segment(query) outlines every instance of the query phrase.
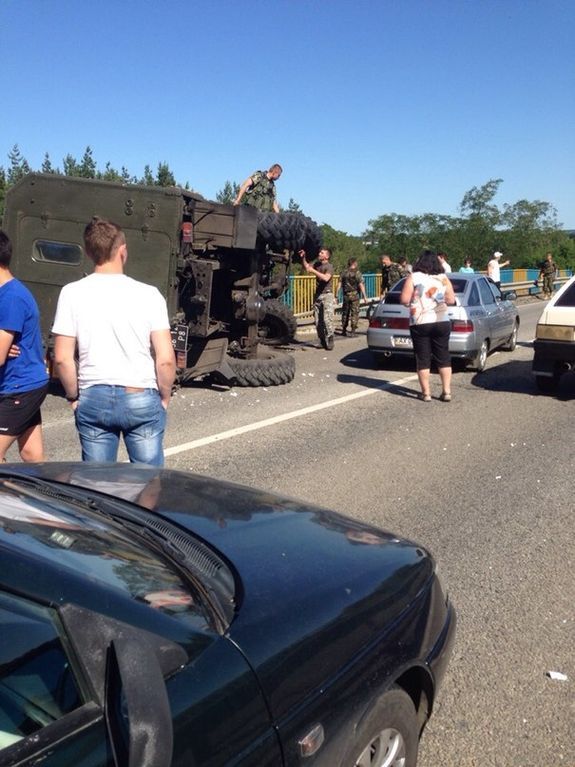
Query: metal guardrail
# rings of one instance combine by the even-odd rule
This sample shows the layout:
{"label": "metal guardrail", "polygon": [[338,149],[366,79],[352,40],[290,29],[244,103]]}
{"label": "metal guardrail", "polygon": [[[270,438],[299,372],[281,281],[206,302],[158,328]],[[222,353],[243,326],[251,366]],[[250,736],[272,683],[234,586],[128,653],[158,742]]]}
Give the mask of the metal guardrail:
{"label": "metal guardrail", "polygon": [[[315,275],[296,275],[289,277],[290,284],[282,299],[292,308],[297,319],[305,320],[313,318],[313,300],[316,282]],[[519,296],[538,295],[542,289],[534,284],[539,274],[539,269],[518,269],[516,270],[501,270],[502,284],[502,290],[513,290]],[[381,274],[363,274],[368,299],[361,302],[361,314],[368,317],[374,305],[379,302],[381,293]],[[561,270],[553,283],[557,287],[565,283],[572,275],[572,270]],[[337,300],[339,299],[340,288],[340,280],[339,275],[334,275],[333,290]],[[338,300],[336,306],[336,311],[341,310],[342,302]]]}

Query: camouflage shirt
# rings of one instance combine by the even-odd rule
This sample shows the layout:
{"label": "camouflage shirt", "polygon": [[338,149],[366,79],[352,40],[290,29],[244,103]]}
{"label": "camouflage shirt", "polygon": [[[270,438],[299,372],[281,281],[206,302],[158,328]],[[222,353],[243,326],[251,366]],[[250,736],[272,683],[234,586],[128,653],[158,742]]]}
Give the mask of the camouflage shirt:
{"label": "camouflage shirt", "polygon": [[387,266],[382,266],[382,290],[387,290],[392,288],[402,277],[402,271],[398,264],[393,262]]}
{"label": "camouflage shirt", "polygon": [[266,171],[257,171],[251,175],[252,184],[246,191],[244,198],[245,204],[250,205],[264,211],[273,211],[273,207],[276,197],[275,183],[273,179],[269,179]]}
{"label": "camouflage shirt", "polygon": [[360,292],[360,286],[364,281],[362,273],[357,269],[352,269],[348,268],[343,270],[340,276],[340,283],[343,295],[345,296],[349,294],[356,295]]}
{"label": "camouflage shirt", "polygon": [[554,275],[557,270],[557,266],[553,260],[550,261],[546,260],[542,262],[540,269],[540,273],[544,275]]}

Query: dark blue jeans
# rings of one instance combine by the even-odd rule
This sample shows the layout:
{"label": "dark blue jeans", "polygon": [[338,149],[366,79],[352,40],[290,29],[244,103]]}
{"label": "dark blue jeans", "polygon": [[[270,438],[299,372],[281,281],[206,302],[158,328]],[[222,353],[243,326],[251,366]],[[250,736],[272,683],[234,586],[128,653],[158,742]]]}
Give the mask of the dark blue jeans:
{"label": "dark blue jeans", "polygon": [[123,436],[130,462],[138,462],[158,466],[164,466],[163,439],[166,422],[166,411],[162,404],[158,390],[152,389],[145,389],[139,392],[129,393],[124,386],[96,385],[81,390],[78,406],[75,411],[75,419],[82,449],[82,461],[116,462],[120,436]]}

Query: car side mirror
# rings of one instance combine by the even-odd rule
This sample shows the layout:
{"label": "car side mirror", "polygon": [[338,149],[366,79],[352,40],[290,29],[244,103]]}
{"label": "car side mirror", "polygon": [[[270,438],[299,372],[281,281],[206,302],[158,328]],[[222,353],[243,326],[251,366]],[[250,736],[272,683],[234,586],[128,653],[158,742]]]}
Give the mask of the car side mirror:
{"label": "car side mirror", "polygon": [[108,649],[106,668],[104,713],[115,763],[119,767],[170,767],[172,762],[173,742],[172,717],[166,687],[158,659],[152,647],[145,642],[140,642],[132,638],[122,638],[112,641]]}
{"label": "car side mirror", "polygon": [[515,291],[504,291],[506,292],[502,292],[501,297],[502,300],[511,301],[513,301],[517,299],[517,295]]}

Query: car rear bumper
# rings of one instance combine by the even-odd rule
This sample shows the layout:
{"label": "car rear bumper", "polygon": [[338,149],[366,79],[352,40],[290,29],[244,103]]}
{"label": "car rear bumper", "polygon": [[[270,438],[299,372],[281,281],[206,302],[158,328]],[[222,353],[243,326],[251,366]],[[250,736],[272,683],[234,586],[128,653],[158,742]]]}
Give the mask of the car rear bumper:
{"label": "car rear bumper", "polygon": [[537,375],[546,375],[550,376],[554,375],[562,364],[568,367],[575,365],[575,343],[567,341],[557,341],[536,339],[533,344],[534,348],[534,356],[532,368],[533,373]]}

